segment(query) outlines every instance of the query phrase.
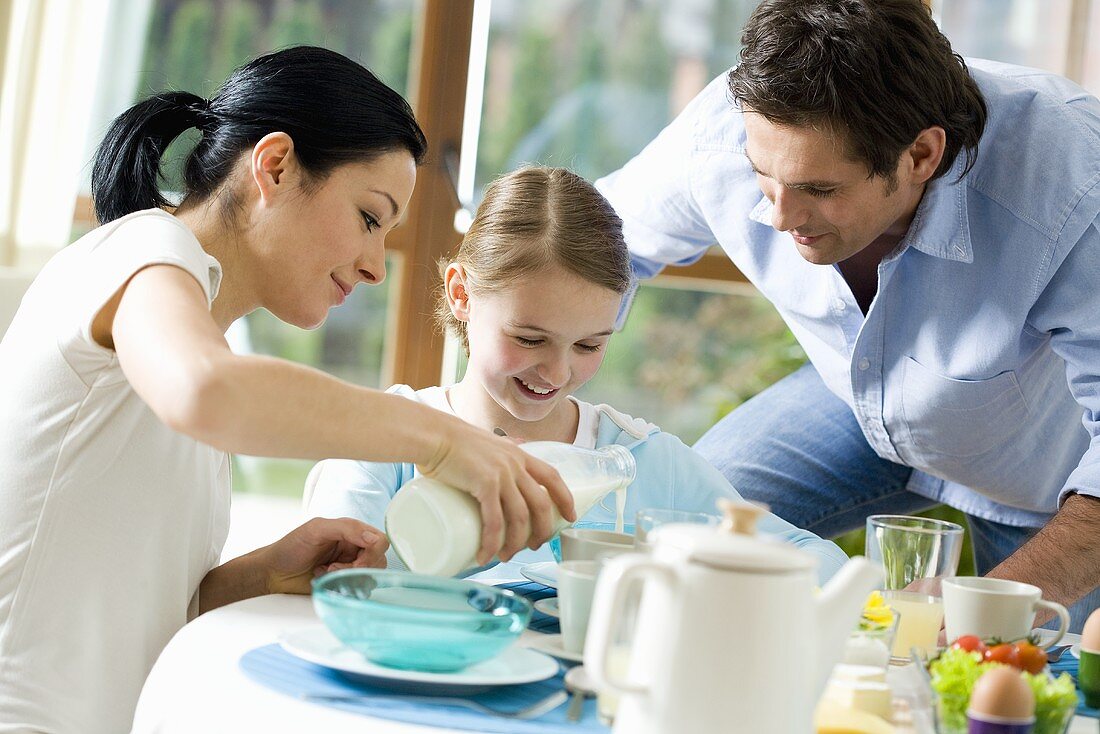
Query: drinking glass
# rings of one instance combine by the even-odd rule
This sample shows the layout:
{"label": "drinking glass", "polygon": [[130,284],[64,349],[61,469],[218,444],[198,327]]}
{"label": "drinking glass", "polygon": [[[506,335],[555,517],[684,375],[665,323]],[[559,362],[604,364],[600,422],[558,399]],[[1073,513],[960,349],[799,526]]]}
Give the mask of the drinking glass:
{"label": "drinking glass", "polygon": [[602,565],[599,561],[563,561],[558,568],[558,605],[562,647],[567,651],[578,654],[583,652],[597,579]]}
{"label": "drinking glass", "polygon": [[956,574],[965,531],[959,524],[934,519],[893,515],[874,515],[867,518],[865,554],[869,560],[881,564],[884,572],[883,596],[900,617],[892,652],[894,659],[908,660],[911,648],[915,647],[927,653],[936,648],[943,619],[943,607],[938,581]]}

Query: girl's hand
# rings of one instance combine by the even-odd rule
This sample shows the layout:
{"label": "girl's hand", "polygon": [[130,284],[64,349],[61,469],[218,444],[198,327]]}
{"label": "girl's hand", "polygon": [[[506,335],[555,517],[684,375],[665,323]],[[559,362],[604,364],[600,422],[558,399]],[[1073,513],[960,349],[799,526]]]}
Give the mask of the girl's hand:
{"label": "girl's hand", "polygon": [[259,561],[266,573],[268,593],[287,593],[310,594],[310,580],[325,573],[343,568],[360,567],[384,568],[386,564],[385,553],[390,544],[382,532],[360,521],[349,518],[332,519],[314,518],[294,530],[276,542],[259,550]]}
{"label": "girl's hand", "polygon": [[482,541],[477,560],[479,564],[487,564],[495,554],[506,561],[524,547],[536,549],[549,539],[553,531],[553,505],[570,522],[575,520],[573,497],[554,468],[523,451],[511,441],[457,421],[441,422],[442,438],[429,463],[418,467],[422,473],[469,493],[480,502],[483,526]]}

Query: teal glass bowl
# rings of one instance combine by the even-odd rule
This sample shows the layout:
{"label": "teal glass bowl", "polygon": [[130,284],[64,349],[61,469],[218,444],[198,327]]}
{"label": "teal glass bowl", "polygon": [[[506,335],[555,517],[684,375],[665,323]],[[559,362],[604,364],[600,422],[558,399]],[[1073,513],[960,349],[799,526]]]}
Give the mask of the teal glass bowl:
{"label": "teal glass bowl", "polygon": [[511,645],[526,628],[532,613],[531,602],[513,592],[472,581],[434,577],[402,571],[370,569],[345,569],[324,575],[312,582],[312,597],[315,611],[331,632],[346,646],[357,651],[373,663],[400,669],[430,672],[454,672],[498,655]]}

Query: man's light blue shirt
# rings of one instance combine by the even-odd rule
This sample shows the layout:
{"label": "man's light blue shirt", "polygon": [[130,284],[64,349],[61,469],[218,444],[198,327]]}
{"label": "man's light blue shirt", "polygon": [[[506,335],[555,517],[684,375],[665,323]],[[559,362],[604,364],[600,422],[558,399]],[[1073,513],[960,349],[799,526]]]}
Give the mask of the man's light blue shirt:
{"label": "man's light blue shirt", "polygon": [[638,156],[597,184],[622,217],[637,276],[651,277],[667,264],[689,264],[716,243],[781,314],[831,391],[850,404],[868,442],[880,457],[915,468],[908,489],[975,515],[1011,525],[1042,526],[1070,491],[1100,497],[1100,102],[1075,84],[1046,72],[979,60],[966,61],[986,100],[989,115],[974,167],[960,179],[966,156],[961,152],[950,172],[929,185],[903,242],[880,264],[878,291],[865,317],[836,267],[808,264],[798,253],[790,236],[771,228],[771,203],[762,195],[744,152],[745,134],[740,114],[729,101],[725,74],[714,81]]}

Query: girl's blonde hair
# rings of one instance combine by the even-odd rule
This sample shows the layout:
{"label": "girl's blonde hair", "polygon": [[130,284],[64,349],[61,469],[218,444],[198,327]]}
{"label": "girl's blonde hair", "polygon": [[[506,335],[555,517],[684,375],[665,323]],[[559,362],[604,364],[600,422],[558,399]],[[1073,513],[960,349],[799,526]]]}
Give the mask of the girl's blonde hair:
{"label": "girl's blonde hair", "polygon": [[[556,265],[592,283],[622,294],[627,293],[631,280],[630,262],[622,231],[622,221],[607,200],[585,179],[563,168],[528,166],[499,177],[487,189],[473,221],[453,259],[440,261],[440,275],[451,262],[462,265],[476,292],[499,292],[551,265]],[[450,310],[444,290],[436,311],[437,322],[445,330],[450,330],[460,336],[468,352],[466,324],[456,319]]]}

